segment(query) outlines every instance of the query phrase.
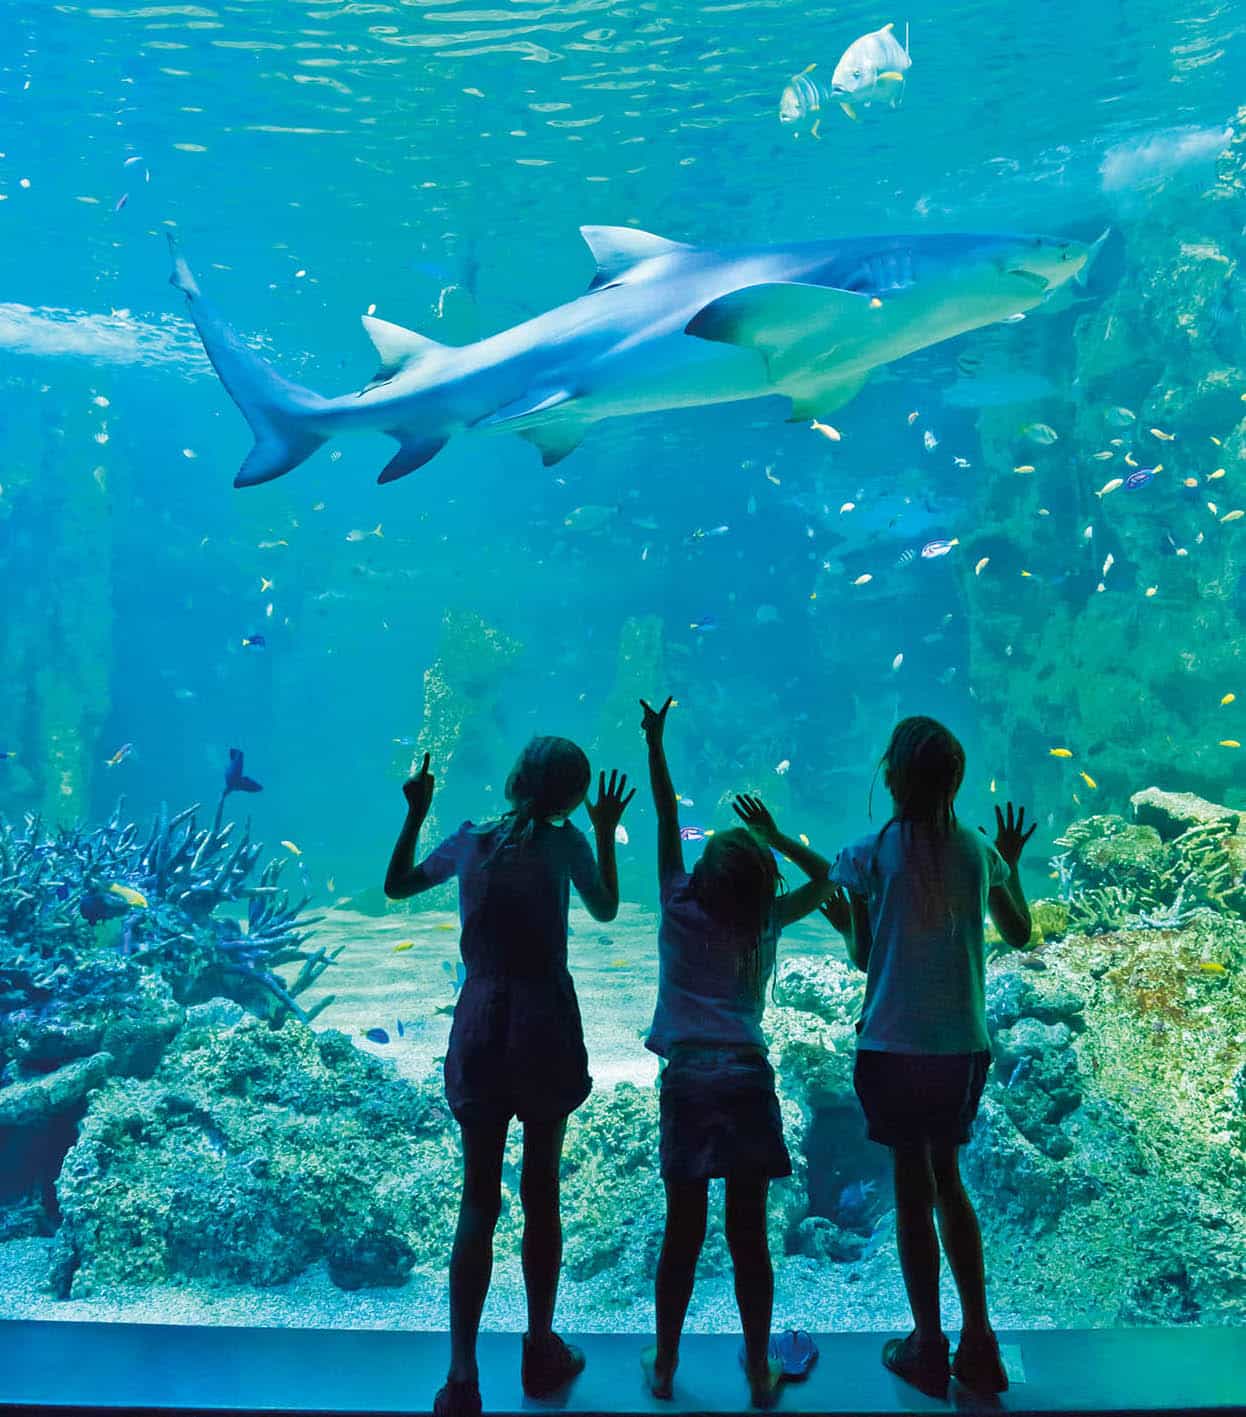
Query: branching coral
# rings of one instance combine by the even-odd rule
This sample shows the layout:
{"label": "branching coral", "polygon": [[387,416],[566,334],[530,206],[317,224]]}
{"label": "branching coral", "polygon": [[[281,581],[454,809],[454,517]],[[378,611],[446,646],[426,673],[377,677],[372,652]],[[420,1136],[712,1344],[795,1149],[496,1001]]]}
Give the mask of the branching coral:
{"label": "branching coral", "polygon": [[[180,1004],[218,993],[231,995],[255,1012],[275,1018],[289,1012],[307,1022],[332,1001],[328,997],[306,1012],[296,1001],[339,953],[306,949],[307,928],[320,917],[299,917],[307,899],[293,904],[277,882],[283,862],[273,861],[249,884],[263,848],[244,830],[235,841],[234,823],[199,830],[195,805],[171,818],[163,807],[144,838],[134,823],[123,823],[121,802],[109,820],[91,832],[78,825],[47,835],[39,818],[27,817],[22,828],[0,820],[0,1009],[9,1011],[49,1007],[115,992],[132,970],[116,966],[148,966],[162,977]],[[277,967],[299,962],[302,966],[292,983],[277,976]],[[245,918],[228,911],[246,902]]]}

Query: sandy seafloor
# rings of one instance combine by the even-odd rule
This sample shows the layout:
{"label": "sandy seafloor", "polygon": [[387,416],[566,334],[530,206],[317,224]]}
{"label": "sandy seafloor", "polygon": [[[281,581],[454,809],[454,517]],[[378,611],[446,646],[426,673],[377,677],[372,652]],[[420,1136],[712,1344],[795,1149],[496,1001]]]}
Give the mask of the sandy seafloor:
{"label": "sandy seafloor", "polygon": [[[0,1317],[229,1325],[441,1329],[449,1325],[445,1277],[415,1273],[404,1287],[346,1292],[333,1285],[322,1262],[287,1284],[268,1289],[205,1284],[115,1286],[89,1299],[58,1301],[45,1290],[50,1239],[26,1239],[0,1244]],[[323,991],[311,990],[301,1000],[309,1005],[323,992],[336,995],[315,1026],[345,1030],[365,1049],[393,1059],[400,1074],[416,1079],[440,1067],[451,1019],[435,1010],[452,1002],[451,971],[457,960],[457,916],[442,912],[394,913],[375,918],[336,908],[316,930],[316,944],[348,946],[322,978]],[[579,995],[595,1088],[607,1088],[623,1080],[649,1086],[657,1076],[657,1058],[642,1046],[656,988],[656,915],[626,902],[615,921],[600,925],[579,908],[571,911],[570,963]],[[794,1324],[817,1331],[907,1328],[910,1320],[889,1232],[876,1254],[858,1264],[836,1266],[776,1256],[775,1326]],[[621,1306],[608,1271],[584,1283],[563,1282],[556,1322],[567,1331],[649,1332],[653,1322],[651,1296]],[[485,1329],[519,1332],[526,1327],[519,1257],[499,1252],[483,1323]],[[735,1331],[739,1323],[729,1274],[699,1278],[687,1325],[689,1332]],[[784,933],[780,954],[824,954],[840,948],[838,939],[818,916]],[[1058,1320],[1029,1306],[1025,1314],[995,1311],[997,1327],[1050,1327]],[[946,1312],[950,1327],[959,1316],[953,1288],[945,1270]],[[361,1033],[382,1026],[394,1040],[388,1046],[368,1042]],[[412,939],[414,947],[395,954],[395,945]],[[397,1019],[404,1021],[404,1037],[397,1038]],[[857,1296],[871,1294],[866,1308]]]}

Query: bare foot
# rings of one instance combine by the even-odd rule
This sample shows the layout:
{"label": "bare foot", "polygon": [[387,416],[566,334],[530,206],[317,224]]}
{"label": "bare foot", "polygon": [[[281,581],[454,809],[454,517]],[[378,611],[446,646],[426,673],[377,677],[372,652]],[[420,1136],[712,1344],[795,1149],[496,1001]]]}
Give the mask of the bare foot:
{"label": "bare foot", "polygon": [[773,1407],[777,1399],[779,1387],[783,1377],[783,1367],[780,1360],[768,1357],[764,1370],[746,1369],[750,1390],[751,1400],[754,1407],[767,1408]]}
{"label": "bare foot", "polygon": [[673,1378],[676,1362],[659,1366],[657,1345],[651,1345],[642,1352],[640,1361],[649,1390],[656,1399],[670,1400],[673,1395]]}

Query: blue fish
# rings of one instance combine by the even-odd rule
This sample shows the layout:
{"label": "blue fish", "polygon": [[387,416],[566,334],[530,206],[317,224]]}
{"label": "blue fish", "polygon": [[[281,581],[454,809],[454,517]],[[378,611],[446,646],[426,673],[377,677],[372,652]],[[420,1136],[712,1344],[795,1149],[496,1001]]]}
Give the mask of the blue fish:
{"label": "blue fish", "polygon": [[0,762],[9,760],[16,757],[16,753],[10,750],[0,749]]}
{"label": "blue fish", "polygon": [[707,616],[699,620],[690,623],[689,628],[695,632],[702,633],[713,631],[718,628],[716,620],[713,617]]}
{"label": "blue fish", "polygon": [[378,1027],[374,1027],[364,1031],[363,1036],[370,1041],[379,1044],[386,1044],[390,1042],[390,1037],[388,1033],[385,1029]]}
{"label": "blue fish", "polygon": [[443,971],[450,976],[453,993],[457,995],[466,979],[466,966],[461,960],[454,966],[447,960],[442,962]]}
{"label": "blue fish", "polygon": [[397,1019],[396,1024],[397,1033],[400,1039],[405,1035],[405,1030],[404,1025],[401,1019]]}
{"label": "blue fish", "polygon": [[251,793],[262,791],[262,785],[243,774],[244,755],[242,750],[235,748],[229,748],[229,759],[224,776],[225,783],[224,794],[236,791]]}
{"label": "blue fish", "polygon": [[262,634],[255,634],[242,637],[241,645],[245,648],[249,647],[262,648],[266,647],[266,637]]}
{"label": "blue fish", "polygon": [[1129,475],[1124,481],[1124,490],[1136,490],[1146,485],[1153,480],[1156,474],[1156,468],[1140,468]]}
{"label": "blue fish", "polygon": [[706,834],[701,828],[693,826],[680,827],[680,840],[693,842],[704,841],[706,838]]}

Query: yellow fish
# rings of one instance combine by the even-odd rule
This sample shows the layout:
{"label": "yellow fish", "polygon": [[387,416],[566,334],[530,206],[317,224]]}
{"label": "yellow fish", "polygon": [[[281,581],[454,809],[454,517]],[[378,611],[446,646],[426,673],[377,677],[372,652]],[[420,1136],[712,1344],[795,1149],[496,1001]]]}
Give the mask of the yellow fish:
{"label": "yellow fish", "polygon": [[1222,696],[1220,702],[1221,706],[1226,706],[1232,703],[1236,700],[1236,694],[1233,692],[1229,692]]}
{"label": "yellow fish", "polygon": [[1032,573],[1025,569],[1020,570],[1020,575],[1024,578],[1032,578]]}
{"label": "yellow fish", "polygon": [[1124,460],[1128,466],[1135,468],[1139,466],[1136,460],[1130,451],[1125,453]]}
{"label": "yellow fish", "polygon": [[1014,467],[1014,472],[1021,474],[1026,474],[1033,473],[1035,469],[1034,465],[1022,464]]}
{"label": "yellow fish", "polygon": [[1154,437],[1162,441],[1173,441],[1176,435],[1165,431],[1156,427],[1152,427],[1149,431]]}
{"label": "yellow fish", "polygon": [[393,954],[407,951],[414,947],[415,942],[411,940],[402,940],[392,950]]}
{"label": "yellow fish", "polygon": [[1118,489],[1123,485],[1123,479],[1119,478],[1110,479],[1095,495],[1101,498]]}
{"label": "yellow fish", "polygon": [[1192,477],[1188,477],[1183,480],[1183,486],[1190,488],[1198,487],[1198,482],[1196,478]]}
{"label": "yellow fish", "polygon": [[988,556],[984,556],[975,564],[974,571],[976,576],[980,576],[982,572],[989,563],[990,559]]}
{"label": "yellow fish", "polygon": [[118,896],[130,906],[140,908],[147,908],[148,904],[147,898],[139,891],[131,887],[119,884],[112,884],[109,888],[110,892]]}
{"label": "yellow fish", "polygon": [[1199,972],[1220,976],[1226,975],[1228,972],[1224,965],[1218,962],[1205,960],[1199,962],[1198,966]]}
{"label": "yellow fish", "polygon": [[1153,598],[1157,593],[1158,587],[1153,585],[1146,588],[1143,594],[1148,598]]}
{"label": "yellow fish", "polygon": [[620,969],[628,967],[631,963],[631,960],[625,957],[620,957],[610,961],[607,967],[611,969]]}
{"label": "yellow fish", "polygon": [[1219,746],[1234,749],[1240,748],[1241,745],[1239,741],[1230,738],[1219,741]]}
{"label": "yellow fish", "polygon": [[335,890],[335,878],[331,876],[326,880],[326,888],[331,895]]}
{"label": "yellow fish", "polygon": [[1210,474],[1208,476],[1208,480],[1218,480],[1222,478],[1226,475],[1226,469],[1222,467],[1216,469]]}
{"label": "yellow fish", "polygon": [[433,927],[440,931],[458,931],[459,927],[457,924],[446,922],[439,922]]}
{"label": "yellow fish", "polygon": [[1093,790],[1097,789],[1097,783],[1086,771],[1081,771],[1079,775],[1088,787]]}
{"label": "yellow fish", "polygon": [[833,426],[819,422],[815,419],[810,423],[811,430],[819,432],[830,441],[835,442],[841,441],[842,437],[841,433]]}
{"label": "yellow fish", "polygon": [[1054,747],[1049,749],[1049,755],[1057,758],[1068,759],[1074,756],[1073,752],[1067,748],[1063,747]]}
{"label": "yellow fish", "polygon": [[260,588],[261,594],[273,588],[273,582],[268,578],[261,576],[260,581]]}
{"label": "yellow fish", "polygon": [[302,851],[292,840],[284,839],[279,843],[295,856],[302,856]]}
{"label": "yellow fish", "polygon": [[1235,521],[1241,519],[1246,513],[1241,509],[1235,509],[1230,511],[1220,518],[1221,523],[1226,523]]}

